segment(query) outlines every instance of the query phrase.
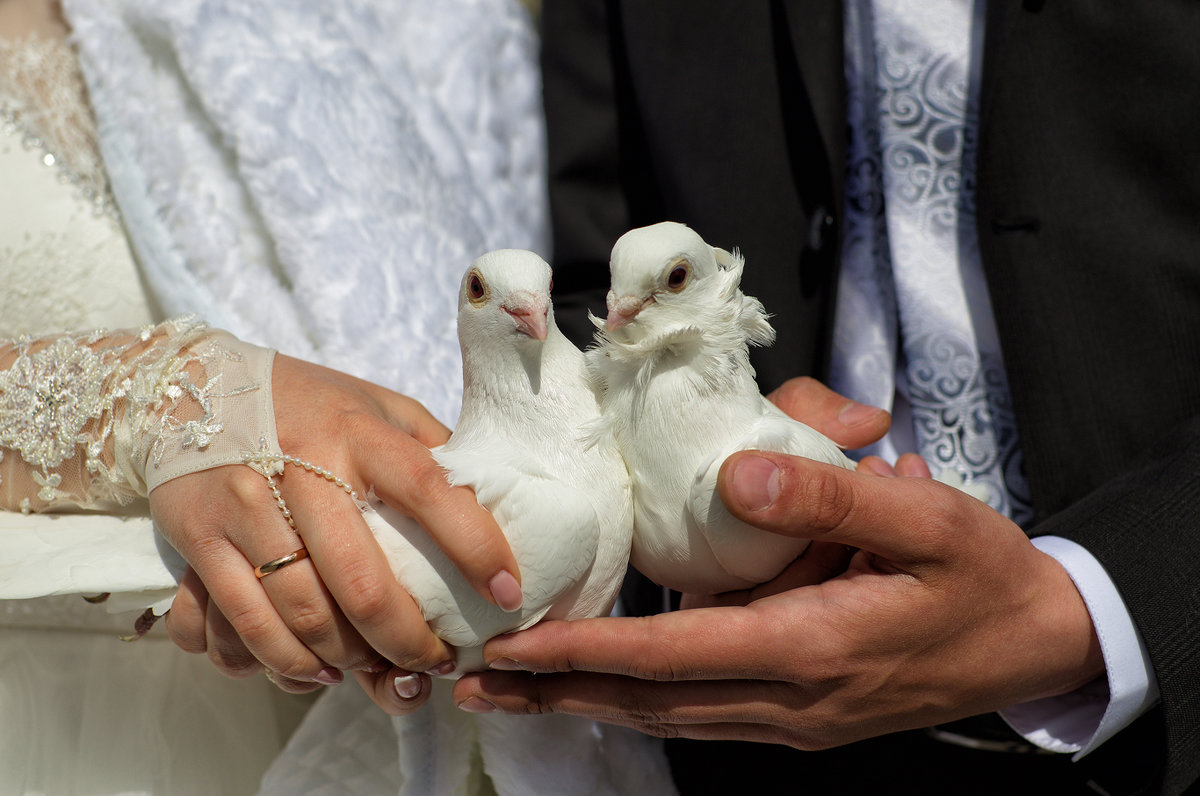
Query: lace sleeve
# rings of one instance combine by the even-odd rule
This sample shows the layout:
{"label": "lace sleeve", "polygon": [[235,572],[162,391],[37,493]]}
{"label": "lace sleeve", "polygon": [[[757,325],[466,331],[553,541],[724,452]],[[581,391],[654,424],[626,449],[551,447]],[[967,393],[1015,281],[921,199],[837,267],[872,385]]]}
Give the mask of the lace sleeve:
{"label": "lace sleeve", "polygon": [[273,351],[252,346],[188,317],[137,330],[0,342],[0,508],[28,512],[73,507],[102,510],[124,505],[171,478],[211,467],[242,462],[247,454],[262,451],[278,453],[270,389]]}

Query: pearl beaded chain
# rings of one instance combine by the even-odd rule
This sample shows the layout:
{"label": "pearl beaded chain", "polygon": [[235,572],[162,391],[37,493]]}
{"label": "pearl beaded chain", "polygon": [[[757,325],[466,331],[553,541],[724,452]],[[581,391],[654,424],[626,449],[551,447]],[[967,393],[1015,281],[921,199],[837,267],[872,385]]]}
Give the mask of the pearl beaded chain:
{"label": "pearl beaded chain", "polygon": [[243,461],[265,477],[276,503],[290,527],[299,534],[295,521],[278,487],[278,483],[274,477],[276,473],[282,474],[284,464],[291,464],[321,477],[339,487],[351,497],[356,503],[360,503],[357,493],[347,482],[324,468],[302,459],[286,454],[275,454],[267,452],[244,455]]}

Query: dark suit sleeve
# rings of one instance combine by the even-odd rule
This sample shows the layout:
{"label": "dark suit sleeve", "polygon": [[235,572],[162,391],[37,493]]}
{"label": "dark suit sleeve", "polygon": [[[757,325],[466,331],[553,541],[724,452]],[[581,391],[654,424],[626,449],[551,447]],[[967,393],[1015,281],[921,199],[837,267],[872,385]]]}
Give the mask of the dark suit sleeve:
{"label": "dark suit sleeve", "polygon": [[980,243],[1001,339],[1038,523],[1031,532],[1071,538],[1093,553],[1115,581],[1146,644],[1161,690],[1161,708],[1094,754],[1123,763],[1128,771],[1151,768],[1144,755],[1134,767],[1122,747],[1132,736],[1156,737],[1152,755],[1165,758],[1163,793],[1177,794],[1200,778],[1200,136],[1200,100],[1194,87],[1200,83],[1200,4],[1153,0],[1131,4],[1101,0],[1061,0],[1042,4],[988,3],[977,186]]}
{"label": "dark suit sleeve", "polygon": [[[1116,737],[1093,754],[1099,777],[1125,781],[1165,765],[1163,793],[1179,794],[1200,777],[1200,560],[1196,550],[1200,534],[1200,420],[1191,420],[1155,443],[1150,454],[1132,469],[1039,524],[1033,532],[1070,538],[1090,551],[1111,575],[1144,639],[1158,680],[1162,703],[1129,731],[1130,738]],[[1130,769],[1132,758],[1141,762]]]}

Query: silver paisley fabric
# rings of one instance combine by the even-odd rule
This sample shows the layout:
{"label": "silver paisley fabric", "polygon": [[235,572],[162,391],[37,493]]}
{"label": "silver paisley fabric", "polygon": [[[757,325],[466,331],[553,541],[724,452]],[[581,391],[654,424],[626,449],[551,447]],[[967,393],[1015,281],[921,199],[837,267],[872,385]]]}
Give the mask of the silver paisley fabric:
{"label": "silver paisley fabric", "polygon": [[846,4],[846,68],[850,139],[848,143],[846,237],[839,287],[832,386],[851,397],[894,411],[893,432],[871,451],[890,459],[915,448],[926,460],[937,478],[964,487],[1021,524],[1032,517],[1002,357],[982,271],[975,228],[973,163],[982,3],[971,0],[853,0]]}

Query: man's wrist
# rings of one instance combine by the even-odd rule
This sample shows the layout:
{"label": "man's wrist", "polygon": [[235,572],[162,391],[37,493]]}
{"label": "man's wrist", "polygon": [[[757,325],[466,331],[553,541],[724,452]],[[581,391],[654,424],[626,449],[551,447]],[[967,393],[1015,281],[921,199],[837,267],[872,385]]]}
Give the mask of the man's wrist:
{"label": "man's wrist", "polygon": [[1035,547],[1059,562],[1076,585],[1092,619],[1105,663],[1106,675],[1068,694],[1011,706],[999,714],[1016,731],[1040,747],[1081,757],[1092,751],[1131,723],[1154,703],[1158,696],[1157,682],[1142,640],[1118,591],[1104,568],[1086,549],[1074,542],[1058,537],[1046,536],[1033,539]]}

